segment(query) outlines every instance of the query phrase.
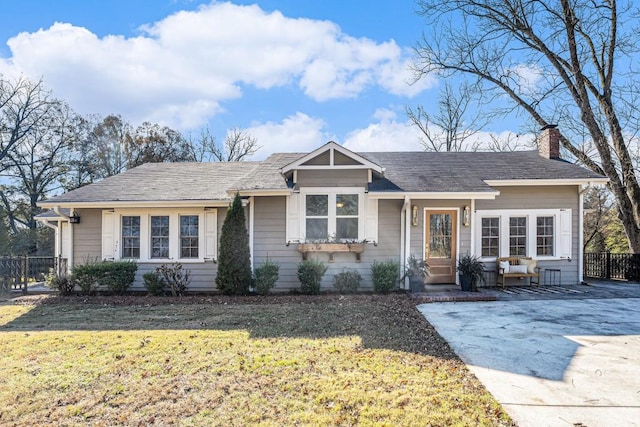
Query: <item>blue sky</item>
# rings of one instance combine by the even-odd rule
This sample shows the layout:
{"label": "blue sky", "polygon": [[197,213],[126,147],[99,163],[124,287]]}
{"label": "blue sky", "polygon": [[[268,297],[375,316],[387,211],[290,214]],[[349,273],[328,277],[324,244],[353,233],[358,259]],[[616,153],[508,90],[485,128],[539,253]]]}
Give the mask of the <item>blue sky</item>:
{"label": "blue sky", "polygon": [[4,2],[0,19],[0,72],[6,77],[24,74],[34,79],[43,77],[47,87],[81,114],[100,114],[119,113],[134,125],[146,120],[167,125],[187,133],[198,133],[201,127],[208,126],[220,140],[231,127],[241,127],[256,136],[262,146],[255,158],[262,158],[276,151],[309,151],[331,139],[355,150],[420,150],[419,132],[408,124],[404,111],[405,105],[431,107],[437,99],[440,82],[434,77],[428,77],[411,86],[409,66],[413,49],[424,27],[412,0],[336,1],[280,0],[218,2],[178,0],[77,0],[24,0]]}

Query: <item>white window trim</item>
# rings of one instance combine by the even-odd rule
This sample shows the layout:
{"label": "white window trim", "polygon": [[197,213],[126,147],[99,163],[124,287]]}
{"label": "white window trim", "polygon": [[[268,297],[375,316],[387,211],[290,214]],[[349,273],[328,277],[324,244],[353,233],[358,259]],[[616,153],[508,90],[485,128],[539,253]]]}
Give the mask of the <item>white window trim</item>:
{"label": "white window trim", "polygon": [[[115,260],[130,260],[142,263],[160,263],[169,262],[192,263],[201,263],[205,261],[206,244],[205,233],[206,224],[205,213],[212,210],[196,209],[183,209],[179,208],[169,209],[117,209],[113,211],[115,217],[113,235]],[[180,227],[179,218],[186,215],[198,216],[198,258],[180,258]],[[123,258],[121,245],[122,233],[122,216],[140,216],[140,258]],[[151,216],[169,216],[169,258],[151,258]],[[217,253],[217,247],[213,252]]]}
{"label": "white window trim", "polygon": [[[541,261],[550,260],[558,260],[570,258],[561,256],[562,240],[564,238],[561,227],[561,216],[563,211],[567,211],[571,212],[571,209],[514,209],[510,210],[477,210],[474,215],[474,220],[481,224],[482,218],[486,217],[499,218],[500,227],[499,248],[499,257],[505,257],[509,256],[509,217],[527,217],[527,256]],[[537,256],[537,223],[536,218],[542,216],[548,217],[550,216],[554,217],[554,256]],[[482,254],[482,227],[477,227],[475,234],[475,246],[477,254]],[[488,262],[496,260],[496,257],[481,257],[482,260]],[[568,224],[571,229],[573,224]],[[572,246],[573,240],[568,245]]]}
{"label": "white window trim", "polygon": [[328,205],[329,209],[328,216],[328,236],[330,238],[336,234],[336,221],[337,217],[335,206],[336,194],[358,194],[358,232],[357,241],[364,241],[365,231],[365,193],[363,187],[305,187],[300,189],[301,203],[301,207],[299,220],[299,224],[303,242],[306,238],[306,195],[328,195]]}

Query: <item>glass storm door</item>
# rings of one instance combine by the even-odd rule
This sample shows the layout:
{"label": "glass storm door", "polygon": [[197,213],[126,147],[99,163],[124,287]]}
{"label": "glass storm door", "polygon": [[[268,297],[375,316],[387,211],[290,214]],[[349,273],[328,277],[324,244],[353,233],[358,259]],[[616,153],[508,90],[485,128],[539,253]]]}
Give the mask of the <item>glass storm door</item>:
{"label": "glass storm door", "polygon": [[456,283],[456,254],[457,210],[427,210],[425,214],[425,259],[430,268],[430,274],[427,280],[430,283]]}

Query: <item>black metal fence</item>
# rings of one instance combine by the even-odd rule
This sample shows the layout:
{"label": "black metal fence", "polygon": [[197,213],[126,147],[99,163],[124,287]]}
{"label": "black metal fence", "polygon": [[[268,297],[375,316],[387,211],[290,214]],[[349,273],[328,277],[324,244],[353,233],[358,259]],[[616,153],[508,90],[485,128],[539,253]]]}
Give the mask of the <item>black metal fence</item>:
{"label": "black metal fence", "polygon": [[613,279],[635,281],[640,281],[640,254],[620,253],[613,253],[605,252],[601,253],[584,253],[584,277],[604,279]]}
{"label": "black metal fence", "polygon": [[29,282],[37,282],[44,281],[46,276],[52,270],[59,273],[66,271],[67,266],[65,258],[57,257],[18,257],[0,256],[0,290],[21,290],[26,294]]}

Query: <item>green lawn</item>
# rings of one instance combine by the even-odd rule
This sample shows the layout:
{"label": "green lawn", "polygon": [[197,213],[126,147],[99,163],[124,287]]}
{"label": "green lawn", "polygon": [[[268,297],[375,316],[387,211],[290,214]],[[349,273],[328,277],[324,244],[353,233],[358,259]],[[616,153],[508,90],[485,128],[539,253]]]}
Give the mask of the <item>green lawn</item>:
{"label": "green lawn", "polygon": [[416,310],[411,300],[402,295],[374,296],[345,296],[242,298],[185,298],[181,300],[138,297],[114,298],[51,298],[10,300],[0,304],[0,425],[163,425],[274,425],[341,425],[438,426],[513,425],[506,414]]}

